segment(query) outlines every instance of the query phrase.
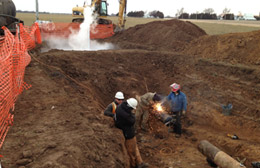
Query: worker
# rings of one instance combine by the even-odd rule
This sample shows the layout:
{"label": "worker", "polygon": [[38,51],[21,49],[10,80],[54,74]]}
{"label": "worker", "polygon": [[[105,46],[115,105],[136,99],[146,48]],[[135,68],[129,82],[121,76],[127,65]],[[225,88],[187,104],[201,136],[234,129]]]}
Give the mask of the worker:
{"label": "worker", "polygon": [[187,102],[186,95],[182,92],[180,90],[181,86],[179,84],[175,83],[174,83],[170,85],[172,91],[171,92],[167,97],[167,100],[170,101],[171,114],[175,116],[176,116],[176,121],[173,125],[173,132],[176,133],[176,137],[178,138],[181,136],[182,130],[181,120],[181,116],[186,114],[187,106]]}
{"label": "worker", "polygon": [[140,128],[144,131],[146,131],[147,132],[149,128],[148,123],[149,115],[149,111],[153,104],[161,100],[160,96],[158,94],[150,92],[149,92],[145,94],[139,97],[139,96],[136,97],[138,101],[138,105],[136,111],[136,115],[135,113],[136,119],[135,129],[136,131]]}
{"label": "worker", "polygon": [[133,112],[136,108],[138,104],[137,100],[134,98],[129,98],[121,104],[120,104],[116,110],[115,120],[115,124],[117,128],[121,129],[125,138],[125,146],[127,150],[130,160],[130,164],[132,168],[141,168],[148,167],[148,164],[143,162],[138,148],[136,139],[134,126],[135,122],[135,116]]}
{"label": "worker", "polygon": [[114,118],[114,116],[117,106],[123,102],[124,98],[124,94],[122,92],[118,91],[115,95],[115,98],[113,102],[108,105],[104,112],[104,115],[109,116]]}

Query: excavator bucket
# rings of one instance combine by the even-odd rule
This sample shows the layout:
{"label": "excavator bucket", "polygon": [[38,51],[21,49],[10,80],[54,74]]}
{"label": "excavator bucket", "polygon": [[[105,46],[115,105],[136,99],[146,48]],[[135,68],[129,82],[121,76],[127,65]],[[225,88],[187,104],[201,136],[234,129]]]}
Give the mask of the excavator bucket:
{"label": "excavator bucket", "polygon": [[[80,30],[80,25],[81,23],[74,22],[72,23],[58,23],[50,22],[46,22],[44,23],[39,23],[39,25],[43,39],[47,39],[51,36],[66,38],[68,38],[70,35],[78,33]],[[114,35],[114,31],[113,24],[99,24],[95,26],[91,26],[90,33],[90,39],[104,39],[110,37]]]}

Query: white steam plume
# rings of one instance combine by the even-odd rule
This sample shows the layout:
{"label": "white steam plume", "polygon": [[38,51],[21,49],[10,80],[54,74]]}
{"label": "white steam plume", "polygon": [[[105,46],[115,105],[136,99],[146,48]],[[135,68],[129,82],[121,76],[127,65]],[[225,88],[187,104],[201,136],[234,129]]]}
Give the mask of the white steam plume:
{"label": "white steam plume", "polygon": [[103,50],[112,49],[114,48],[113,44],[109,43],[98,43],[97,41],[93,40],[90,39],[90,33],[91,29],[94,30],[96,23],[97,16],[96,15],[92,15],[93,13],[93,9],[89,7],[86,7],[84,11],[84,21],[80,26],[80,30],[78,31],[73,31],[72,29],[72,34],[70,34],[68,38],[62,37],[53,36],[49,36],[45,41],[47,42],[48,49],[44,49],[41,51],[47,51],[50,49],[74,50],[78,50],[82,51],[85,50]]}

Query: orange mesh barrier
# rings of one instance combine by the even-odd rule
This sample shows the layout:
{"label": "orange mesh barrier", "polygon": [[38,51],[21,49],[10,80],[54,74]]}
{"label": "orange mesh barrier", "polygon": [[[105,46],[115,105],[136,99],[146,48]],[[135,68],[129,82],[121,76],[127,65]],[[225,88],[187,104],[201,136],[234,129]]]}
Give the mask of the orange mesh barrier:
{"label": "orange mesh barrier", "polygon": [[31,59],[27,51],[35,46],[36,41],[40,43],[41,39],[39,29],[37,23],[30,28],[24,28],[23,25],[20,25],[20,34],[16,33],[15,37],[6,27],[3,27],[4,33],[6,35],[0,38],[0,148],[2,147],[5,137],[10,127],[13,123],[13,114],[9,111],[14,108],[15,101],[16,101],[19,94],[21,94],[24,89],[28,89],[29,85],[24,82],[24,77],[25,67],[30,63]]}
{"label": "orange mesh barrier", "polygon": [[21,25],[23,24],[18,25],[20,26],[20,35],[23,40],[24,41],[26,45],[28,50],[30,50],[34,48],[36,44],[35,43],[35,42],[39,44],[41,43],[41,37],[40,30],[38,24],[39,23],[36,23],[30,27],[26,26]]}
{"label": "orange mesh barrier", "polygon": [[[54,36],[65,37],[65,38],[69,37],[69,35],[73,34],[79,31],[80,27],[80,23],[72,22],[74,23],[41,23],[40,26],[39,25],[41,31],[42,37],[46,39],[47,38],[50,36]],[[107,25],[103,24],[99,24],[94,27],[91,27],[90,36],[91,39],[102,39],[110,37],[114,35],[113,26],[113,24],[109,24]]]}

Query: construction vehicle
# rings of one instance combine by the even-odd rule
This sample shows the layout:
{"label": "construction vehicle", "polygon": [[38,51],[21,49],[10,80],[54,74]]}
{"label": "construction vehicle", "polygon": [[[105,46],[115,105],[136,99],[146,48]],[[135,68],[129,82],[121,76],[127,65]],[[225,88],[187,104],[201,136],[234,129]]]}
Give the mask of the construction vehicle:
{"label": "construction vehicle", "polygon": [[[20,20],[16,18],[15,19],[16,13],[16,8],[12,0],[0,0],[0,27],[6,26],[14,35],[16,32],[16,26],[18,23],[22,23],[24,22]],[[4,35],[4,32],[1,28],[0,31],[0,35]]]}
{"label": "construction vehicle", "polygon": [[116,30],[114,31],[120,31],[124,29],[125,27],[125,23],[126,19],[125,18],[126,14],[126,10],[127,0],[120,0],[119,10],[118,17],[118,23],[116,27]]}
{"label": "construction vehicle", "polygon": [[[123,30],[125,25],[126,5],[127,0],[120,0],[119,3],[120,3],[119,7],[118,20],[118,24],[116,25],[112,23],[112,21],[106,18],[108,14],[107,13],[107,1],[105,0],[92,0],[92,2],[90,6],[94,8],[94,13],[98,14],[98,17],[97,22],[98,26],[95,28],[98,29],[99,33],[105,33],[106,35],[100,37],[104,38],[108,37],[115,32],[117,32]],[[72,22],[77,22],[82,23],[84,20],[84,10],[85,10],[87,6],[86,7],[85,1],[82,7],[74,7],[72,10],[72,16],[75,17],[77,17],[72,20]],[[113,29],[107,29],[111,27],[112,25]],[[108,31],[114,31],[109,33]]]}
{"label": "construction vehicle", "polygon": [[[98,24],[109,24],[113,23],[111,21],[106,19],[107,15],[107,4],[106,0],[93,0],[90,6],[92,9],[94,6],[94,13],[97,13],[99,17],[98,18]],[[78,6],[73,8],[72,11],[72,16],[75,17],[77,17],[72,20],[72,22],[77,22],[82,23],[84,20],[84,10],[87,6],[85,2],[84,3],[82,7],[78,7]]]}

